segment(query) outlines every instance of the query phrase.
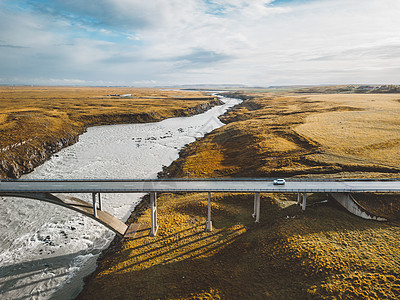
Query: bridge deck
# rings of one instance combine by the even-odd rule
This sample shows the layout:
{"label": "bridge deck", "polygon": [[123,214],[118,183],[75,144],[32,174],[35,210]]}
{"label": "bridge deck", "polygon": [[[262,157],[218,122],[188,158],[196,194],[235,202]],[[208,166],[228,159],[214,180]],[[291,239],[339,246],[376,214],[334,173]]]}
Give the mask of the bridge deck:
{"label": "bridge deck", "polygon": [[400,181],[396,180],[370,180],[320,181],[314,180],[286,181],[286,185],[273,185],[272,180],[258,179],[228,180],[212,180],[206,179],[204,180],[24,180],[4,181],[0,182],[0,192],[40,192],[63,193],[136,193],[142,192],[146,193],[151,192],[266,192],[270,193],[279,192],[290,192],[294,193],[305,192],[324,192],[328,193],[335,192],[400,192]]}
{"label": "bridge deck", "polygon": [[[208,192],[208,213],[207,230],[212,231],[211,215],[210,192],[242,192],[255,193],[253,216],[258,224],[260,213],[260,193],[298,193],[298,203],[304,211],[306,207],[306,193],[320,192],[329,193],[390,192],[400,192],[400,180],[298,180],[288,181],[283,185],[274,185],[272,179],[202,179],[196,180],[174,179],[172,180],[9,180],[0,182],[0,196],[11,196],[31,198],[58,204],[80,212],[98,221],[122,236],[127,230],[127,225],[111,215],[101,210],[100,193],[150,193],[151,226],[150,235],[155,237],[158,227],[157,223],[156,192]],[[92,193],[93,205],[79,199],[67,196],[53,195],[55,193]],[[95,203],[99,200],[99,209]],[[132,235],[135,230],[132,228]],[[98,194],[98,200],[95,199]]]}

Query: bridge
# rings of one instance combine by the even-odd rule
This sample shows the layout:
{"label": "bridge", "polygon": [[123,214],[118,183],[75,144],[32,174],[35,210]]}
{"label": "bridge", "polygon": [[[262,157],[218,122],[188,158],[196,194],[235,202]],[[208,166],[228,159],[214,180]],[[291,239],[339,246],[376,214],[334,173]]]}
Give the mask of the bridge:
{"label": "bridge", "polygon": [[[252,178],[250,179],[188,179],[116,180],[100,179],[88,180],[14,180],[0,181],[0,196],[27,198],[48,202],[68,208],[88,216],[104,225],[123,237],[128,228],[126,224],[102,209],[102,202],[101,193],[150,193],[151,228],[150,235],[155,236],[158,228],[157,221],[157,193],[169,192],[167,193],[188,192],[208,193],[208,207],[206,227],[207,232],[212,230],[211,211],[211,193],[227,192],[232,193],[254,193],[254,210],[252,216],[258,224],[260,216],[260,193],[298,193],[297,204],[304,210],[306,209],[307,193],[327,193],[351,212],[366,219],[383,220],[385,219],[374,215],[365,209],[352,197],[352,193],[385,192],[400,192],[400,180],[345,180],[297,179],[287,180],[284,185],[274,185],[272,179],[266,178]],[[73,193],[88,193],[92,195],[92,204],[78,198],[65,195]]]}

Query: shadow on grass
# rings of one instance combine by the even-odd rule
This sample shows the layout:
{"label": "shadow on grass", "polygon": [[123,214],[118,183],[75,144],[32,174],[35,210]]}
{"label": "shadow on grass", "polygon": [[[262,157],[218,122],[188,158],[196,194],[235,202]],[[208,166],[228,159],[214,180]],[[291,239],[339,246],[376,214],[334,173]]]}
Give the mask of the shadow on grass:
{"label": "shadow on grass", "polygon": [[[200,224],[199,225],[193,226],[189,228],[184,229],[167,236],[159,237],[158,237],[152,242],[147,242],[144,244],[125,250],[125,251],[129,251],[131,252],[150,245],[162,242],[162,241],[170,239],[185,233],[186,232],[192,231],[200,227],[202,227],[205,225]],[[128,238],[128,240],[133,241],[141,240],[150,238],[150,233],[151,229],[150,227],[148,228],[144,228],[137,231],[137,233],[141,234],[141,236],[134,238]]]}
{"label": "shadow on grass", "polygon": [[[103,296],[115,299],[202,298],[247,299],[301,299],[314,297],[309,293],[310,287],[319,285],[332,276],[342,274],[336,270],[317,272],[309,265],[304,265],[305,260],[314,261],[306,255],[310,249],[306,248],[304,253],[297,257],[287,247],[288,239],[300,235],[304,237],[316,233],[329,240],[329,232],[357,233],[362,231],[394,227],[392,223],[381,223],[363,220],[328,204],[317,204],[326,197],[322,194],[309,197],[311,206],[304,212],[295,204],[281,208],[267,195],[262,195],[260,224],[255,225],[253,220],[247,224],[238,225],[234,222],[222,219],[231,217],[223,214],[213,213],[213,220],[217,226],[214,232],[204,233],[204,223],[159,238],[148,244],[129,249],[131,257],[112,272],[103,273],[85,289],[78,299],[96,299],[96,291],[101,290]],[[245,211],[250,215],[253,208],[252,196],[239,196],[237,202],[232,198],[227,199],[230,205],[239,205],[238,213]],[[180,212],[204,217],[204,212],[185,204]],[[215,198],[216,203],[223,203],[223,197]],[[334,255],[322,249],[323,256]],[[222,227],[221,224],[228,224],[232,227]],[[322,239],[322,246],[326,242]]]}
{"label": "shadow on grass", "polygon": [[[188,230],[181,231],[178,233],[186,235],[180,236],[177,239],[171,238],[178,235],[177,233],[161,238],[149,244],[142,245],[136,249],[143,248],[139,253],[132,249],[128,249],[129,253],[129,259],[132,262],[117,270],[117,272],[123,272],[146,263],[153,265],[165,264],[177,260],[197,257],[216,250],[220,248],[225,244],[232,242],[235,237],[239,235],[244,228],[243,227],[236,229],[223,229],[208,233],[204,232],[205,224],[193,227]],[[188,233],[193,230],[196,231],[192,233]]]}

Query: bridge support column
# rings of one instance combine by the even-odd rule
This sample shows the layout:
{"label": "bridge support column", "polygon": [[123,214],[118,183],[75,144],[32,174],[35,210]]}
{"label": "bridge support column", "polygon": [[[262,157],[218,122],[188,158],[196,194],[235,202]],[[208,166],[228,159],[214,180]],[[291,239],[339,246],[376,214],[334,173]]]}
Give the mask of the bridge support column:
{"label": "bridge support column", "polygon": [[255,218],[255,222],[258,223],[259,223],[260,211],[260,193],[255,193],[254,198],[254,213],[252,215],[253,218]]}
{"label": "bridge support column", "polygon": [[93,214],[96,219],[97,217],[97,212],[96,197],[96,193],[92,193],[93,210]]}
{"label": "bridge support column", "polygon": [[302,193],[302,202],[301,206],[303,211],[307,210],[306,209],[306,205],[307,195],[306,193]]}
{"label": "bridge support column", "polygon": [[297,201],[297,205],[299,205],[302,209],[304,211],[306,210],[306,206],[307,194],[303,192],[304,193],[298,193]]}
{"label": "bridge support column", "polygon": [[211,194],[209,191],[208,196],[208,219],[207,219],[205,231],[210,232],[212,231],[212,227],[211,214]]}
{"label": "bridge support column", "polygon": [[99,203],[98,209],[101,211],[102,209],[102,202],[100,194],[101,193],[92,193],[93,210],[93,214],[96,219],[97,217],[97,207],[96,194],[97,194],[98,199]]}
{"label": "bridge support column", "polygon": [[150,205],[151,223],[151,227],[150,236],[154,237],[155,236],[156,236],[158,228],[157,219],[157,196],[155,192],[151,192],[153,193],[150,193]]}
{"label": "bridge support column", "polygon": [[102,194],[98,193],[99,208],[100,211],[102,211],[102,202],[101,195]]}
{"label": "bridge support column", "polygon": [[257,193],[255,193],[254,196],[254,207],[252,217],[255,218],[256,216],[257,202]]}

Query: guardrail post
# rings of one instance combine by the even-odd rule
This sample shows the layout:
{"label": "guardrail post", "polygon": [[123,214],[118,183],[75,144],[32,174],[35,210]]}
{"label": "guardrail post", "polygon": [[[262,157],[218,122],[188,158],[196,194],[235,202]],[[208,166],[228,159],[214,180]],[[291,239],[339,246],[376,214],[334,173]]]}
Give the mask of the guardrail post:
{"label": "guardrail post", "polygon": [[300,207],[301,203],[301,194],[299,191],[297,198],[297,205],[299,205]]}
{"label": "guardrail post", "polygon": [[150,205],[151,223],[151,227],[150,236],[155,237],[158,229],[157,218],[157,197],[155,192],[151,192],[153,193],[150,193]]}
{"label": "guardrail post", "polygon": [[206,223],[206,229],[205,231],[211,232],[212,230],[211,212],[211,194],[209,191],[208,196],[208,219]]}
{"label": "guardrail post", "polygon": [[96,193],[92,193],[93,210],[93,214],[95,218],[97,218],[97,214],[96,199]]}

